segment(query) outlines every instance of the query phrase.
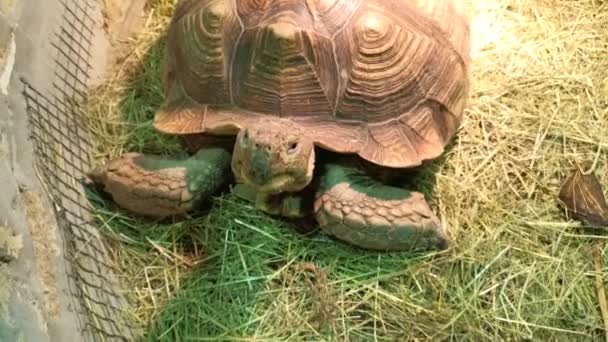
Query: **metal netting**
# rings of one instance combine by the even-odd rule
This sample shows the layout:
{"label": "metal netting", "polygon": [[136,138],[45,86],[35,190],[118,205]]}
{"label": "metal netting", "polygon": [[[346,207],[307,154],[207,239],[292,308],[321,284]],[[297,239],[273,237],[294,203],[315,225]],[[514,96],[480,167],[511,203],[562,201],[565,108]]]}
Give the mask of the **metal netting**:
{"label": "metal netting", "polygon": [[96,5],[90,0],[62,0],[64,11],[60,26],[53,38],[54,80],[51,88],[43,93],[25,79],[21,79],[26,103],[35,155],[35,167],[50,197],[62,235],[73,308],[77,314],[82,334],[86,340],[99,341],[126,341],[133,339],[133,331],[124,314],[126,303],[120,292],[111,260],[93,220],[94,216],[80,181],[91,165],[90,154],[92,147],[86,130],[81,122],[78,104],[85,100],[91,68],[91,51],[94,21],[91,14]]}

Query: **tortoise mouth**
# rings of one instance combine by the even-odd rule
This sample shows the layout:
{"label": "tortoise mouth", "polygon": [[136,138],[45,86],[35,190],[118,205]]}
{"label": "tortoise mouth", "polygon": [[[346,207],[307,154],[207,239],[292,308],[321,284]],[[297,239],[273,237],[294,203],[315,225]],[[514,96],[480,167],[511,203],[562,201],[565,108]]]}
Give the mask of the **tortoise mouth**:
{"label": "tortoise mouth", "polygon": [[242,171],[240,174],[242,180],[247,184],[253,187],[256,191],[271,194],[277,194],[285,192],[296,192],[305,188],[310,183],[306,180],[299,180],[292,174],[286,172],[281,174],[275,175],[272,178],[269,182],[257,182],[248,172]]}

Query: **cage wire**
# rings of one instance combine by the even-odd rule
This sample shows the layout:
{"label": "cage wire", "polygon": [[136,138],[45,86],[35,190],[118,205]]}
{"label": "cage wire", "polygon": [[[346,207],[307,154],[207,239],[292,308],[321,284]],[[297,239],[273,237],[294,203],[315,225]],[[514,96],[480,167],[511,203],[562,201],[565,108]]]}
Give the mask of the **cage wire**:
{"label": "cage wire", "polygon": [[25,79],[21,78],[30,128],[30,138],[33,142],[35,157],[35,168],[48,193],[62,237],[72,305],[77,316],[80,332],[87,341],[128,341],[134,338],[134,329],[123,313],[127,303],[121,292],[109,254],[93,221],[93,211],[84,194],[84,190],[80,180],[92,164],[90,156],[92,145],[82,122],[78,104],[85,100],[91,65],[91,50],[94,22],[91,14],[94,9],[94,0],[62,0],[63,13],[58,30],[53,35],[54,73],[52,87],[46,92],[39,91]]}

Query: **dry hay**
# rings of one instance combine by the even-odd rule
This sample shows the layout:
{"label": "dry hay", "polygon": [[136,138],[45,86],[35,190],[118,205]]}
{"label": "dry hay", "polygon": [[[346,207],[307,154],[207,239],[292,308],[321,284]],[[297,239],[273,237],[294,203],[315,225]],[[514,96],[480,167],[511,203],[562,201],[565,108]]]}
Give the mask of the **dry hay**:
{"label": "dry hay", "polygon": [[[272,339],[278,336],[321,336],[320,329],[307,318],[321,316],[327,325],[324,335],[340,340],[362,336],[381,339],[398,337],[482,339],[544,339],[587,338],[600,334],[603,326],[596,293],[591,247],[599,243],[605,265],[604,235],[597,231],[583,231],[581,224],[564,216],[557,200],[560,182],[573,167],[588,161],[606,188],[608,181],[608,3],[586,0],[560,1],[486,0],[471,3],[473,52],[471,98],[462,127],[447,158],[438,173],[433,199],[437,212],[451,230],[456,243],[446,253],[409,259],[402,255],[403,263],[393,272],[380,272],[380,266],[400,259],[377,256],[378,276],[361,281],[339,277],[342,268],[355,267],[351,254],[339,254],[334,259],[310,260],[330,268],[329,274],[314,272],[325,286],[322,291],[300,274],[304,271],[295,256],[269,276],[265,288],[274,300],[256,304],[253,335]],[[160,138],[137,138],[151,131],[150,115],[160,103],[161,85],[156,78],[158,63],[149,61],[149,50],[167,25],[173,2],[156,0],[146,28],[134,40],[115,77],[94,93],[90,108],[92,129],[96,132],[100,160],[131,149],[158,152],[174,150],[175,143],[167,149]],[[187,254],[184,244],[157,246],[148,254],[138,254],[126,247],[143,244],[109,229],[123,246],[114,250],[136,292],[136,318],[147,324],[166,299],[175,295],[186,269],[191,269],[202,252],[192,246]],[[139,106],[147,111],[124,118],[124,104],[137,102],[142,96],[153,100]],[[190,318],[180,315],[166,325],[160,324],[163,336],[176,336],[172,325]],[[263,228],[231,218],[226,221],[263,232]],[[217,326],[239,330],[222,321],[224,313],[219,313]],[[314,306],[329,299],[332,304],[325,311]],[[104,216],[108,228],[112,217]],[[320,248],[347,248],[324,245]]]}

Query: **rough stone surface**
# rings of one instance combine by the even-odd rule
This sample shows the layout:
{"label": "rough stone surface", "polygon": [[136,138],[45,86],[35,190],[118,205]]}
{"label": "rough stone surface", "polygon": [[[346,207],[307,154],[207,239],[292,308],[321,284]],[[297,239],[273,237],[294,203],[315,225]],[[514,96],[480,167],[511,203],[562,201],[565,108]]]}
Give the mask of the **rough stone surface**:
{"label": "rough stone surface", "polygon": [[[24,76],[42,85],[49,85],[53,76],[48,54],[50,48],[49,37],[52,33],[62,12],[58,2],[52,1],[41,2],[33,0],[11,1],[1,0],[0,5],[0,105],[4,108],[0,113],[0,188],[2,192],[0,199],[0,214],[5,224],[21,236],[22,248],[20,256],[0,269],[0,294],[0,341],[39,341],[80,340],[74,313],[69,310],[70,298],[64,295],[57,299],[57,312],[48,311],[48,290],[38,270],[42,263],[53,265],[53,271],[57,278],[52,285],[60,294],[67,286],[61,255],[47,255],[45,261],[36,257],[30,229],[28,211],[24,205],[20,188],[27,187],[39,192],[43,192],[34,171],[32,144],[28,139],[27,118],[20,77]],[[47,223],[49,237],[58,239],[54,220]],[[43,202],[36,210],[51,213],[47,202]],[[59,249],[53,242],[49,247]]]}
{"label": "rough stone surface", "polygon": [[0,225],[0,262],[3,262],[7,263],[12,261],[18,257],[23,246],[22,235],[15,234],[13,230],[6,226]]}
{"label": "rough stone surface", "polygon": [[[39,89],[45,92],[51,89],[56,67],[48,51],[53,51],[52,42],[60,26],[64,9],[60,0],[0,0],[0,108],[0,190],[0,224],[11,229],[10,242],[15,244],[14,233],[21,237],[20,253],[8,263],[0,263],[0,341],[83,341],[76,314],[73,309],[62,251],[63,242],[44,188],[34,170],[33,145],[29,138],[26,108],[23,90],[22,77]],[[94,41],[99,60],[91,74],[98,76],[102,74],[108,60],[103,51],[109,45],[100,24]],[[100,7],[98,14],[100,18],[102,12]]]}

